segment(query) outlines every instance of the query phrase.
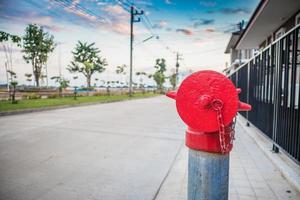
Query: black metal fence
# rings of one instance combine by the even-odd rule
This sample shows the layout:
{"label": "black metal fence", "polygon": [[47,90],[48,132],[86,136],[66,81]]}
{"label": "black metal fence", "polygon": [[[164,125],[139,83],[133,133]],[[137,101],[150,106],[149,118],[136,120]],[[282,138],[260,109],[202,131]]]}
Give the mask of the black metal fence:
{"label": "black metal fence", "polygon": [[240,96],[241,100],[252,105],[252,111],[245,113],[240,113],[264,133],[268,137],[273,140],[274,144],[287,153],[300,164],[300,114],[299,109],[300,101],[300,86],[299,88],[300,79],[300,26],[297,26],[263,50],[263,51],[229,75],[234,84],[243,90]]}

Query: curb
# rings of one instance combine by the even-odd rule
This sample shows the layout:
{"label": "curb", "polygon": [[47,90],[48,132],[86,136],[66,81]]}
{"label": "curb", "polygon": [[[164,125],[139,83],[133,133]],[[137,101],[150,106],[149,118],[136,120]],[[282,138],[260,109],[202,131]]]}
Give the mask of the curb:
{"label": "curb", "polygon": [[77,107],[95,105],[107,103],[112,103],[126,101],[142,99],[146,98],[157,97],[155,96],[151,96],[149,97],[145,97],[129,99],[120,100],[106,101],[98,102],[82,103],[66,105],[56,106],[48,107],[44,107],[32,109],[26,109],[10,111],[0,112],[0,117],[15,115],[32,113],[36,112],[49,111],[53,110],[70,108]]}
{"label": "curb", "polygon": [[[263,152],[272,162],[279,170],[286,179],[299,191],[300,191],[300,166],[298,165],[282,151],[279,151],[279,153],[274,153],[271,151],[272,147],[273,144],[271,140],[264,135],[264,133],[257,128],[251,123],[244,118],[244,117],[239,114],[238,117],[238,122],[249,136],[253,139],[258,146]],[[250,123],[250,127],[245,126],[246,122]]]}

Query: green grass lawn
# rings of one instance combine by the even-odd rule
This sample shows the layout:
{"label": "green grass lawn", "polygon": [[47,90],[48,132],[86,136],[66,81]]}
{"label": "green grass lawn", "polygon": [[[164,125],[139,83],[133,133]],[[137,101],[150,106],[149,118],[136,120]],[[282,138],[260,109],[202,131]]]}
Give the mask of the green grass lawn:
{"label": "green grass lawn", "polygon": [[0,101],[0,112],[28,109],[37,108],[41,108],[57,106],[68,105],[72,105],[86,103],[100,102],[98,103],[112,102],[125,100],[141,98],[156,96],[158,95],[156,94],[150,93],[144,94],[138,93],[131,97],[131,98],[126,95],[122,95],[100,96],[91,96],[77,97],[77,101],[76,99],[75,101],[73,97],[69,97],[50,99],[41,99],[23,100],[19,100],[17,104],[13,104],[9,101]]}

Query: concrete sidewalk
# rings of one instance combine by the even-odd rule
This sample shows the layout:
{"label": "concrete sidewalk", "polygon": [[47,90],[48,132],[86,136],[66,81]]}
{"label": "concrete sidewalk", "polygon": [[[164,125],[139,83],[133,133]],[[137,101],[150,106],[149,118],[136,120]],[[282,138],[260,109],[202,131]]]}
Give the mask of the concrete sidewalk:
{"label": "concrete sidewalk", "polygon": [[[236,127],[236,139],[234,143],[234,147],[230,159],[230,174],[229,199],[232,200],[290,200],[300,200],[300,192],[292,185],[283,176],[278,169],[257,145],[255,141],[248,135],[238,120]],[[179,155],[169,174],[161,188],[157,196],[156,200],[185,200],[187,195],[187,175],[188,151],[187,147],[182,147]]]}

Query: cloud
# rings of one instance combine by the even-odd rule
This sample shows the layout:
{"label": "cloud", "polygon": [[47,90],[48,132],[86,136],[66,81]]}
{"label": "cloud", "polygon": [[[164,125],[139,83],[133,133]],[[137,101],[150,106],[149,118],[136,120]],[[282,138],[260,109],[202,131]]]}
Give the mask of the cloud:
{"label": "cloud", "polygon": [[91,22],[95,22],[97,21],[97,17],[84,12],[80,10],[73,10],[66,8],[65,9],[65,10],[76,15],[77,16],[81,18]]}
{"label": "cloud", "polygon": [[48,16],[44,16],[39,14],[35,12],[29,12],[21,11],[16,15],[1,15],[0,13],[1,18],[8,20],[15,23],[22,24],[32,24],[30,23],[36,24],[42,26],[46,29],[50,30],[51,31],[58,32],[63,30],[67,30],[65,27],[59,26],[54,22],[52,17]]}
{"label": "cloud", "polygon": [[118,22],[116,22],[112,24],[111,29],[115,32],[125,35],[129,35],[130,33],[130,29],[128,25],[128,23]]}
{"label": "cloud", "polygon": [[107,25],[106,23],[106,28],[110,29],[115,32],[122,34],[127,35],[130,33],[129,24],[128,26],[129,16],[130,18],[129,14],[122,6],[118,5],[107,5],[102,9],[105,13],[105,14],[110,20],[110,21]]}
{"label": "cloud", "polygon": [[195,19],[197,20],[192,20],[194,21],[193,26],[194,28],[198,28],[200,26],[207,25],[211,25],[215,23],[215,20],[213,19],[197,19],[199,20]]}
{"label": "cloud", "polygon": [[216,6],[217,3],[214,1],[201,1],[198,3],[202,6],[207,7],[212,7]]}
{"label": "cloud", "polygon": [[250,12],[251,11],[247,8],[223,8],[225,9],[221,9],[220,12],[224,14],[249,14]]}
{"label": "cloud", "polygon": [[111,15],[127,15],[127,11],[121,6],[119,5],[110,5],[106,6],[102,9],[108,13],[111,13]]}
{"label": "cloud", "polygon": [[213,11],[213,10],[211,11],[206,12],[211,14],[214,13],[220,13],[226,15],[242,14],[248,14],[252,12],[247,8],[223,8],[218,10]]}
{"label": "cloud", "polygon": [[171,0],[165,0],[165,3],[168,4],[172,4]]}
{"label": "cloud", "polygon": [[152,28],[157,29],[161,29],[165,28],[168,24],[168,22],[164,20],[160,20],[159,22],[154,24]]}
{"label": "cloud", "polygon": [[210,33],[215,32],[215,29],[211,28],[206,28],[208,29],[204,29],[204,31]]}
{"label": "cloud", "polygon": [[153,5],[153,2],[150,0],[137,0],[139,1],[135,1],[135,5],[136,5],[141,8],[144,8],[146,10],[152,9],[153,10],[159,10],[159,7]]}
{"label": "cloud", "polygon": [[97,2],[96,4],[99,6],[107,5],[107,2]]}
{"label": "cloud", "polygon": [[193,35],[193,32],[191,30],[187,29],[176,29],[176,32],[179,32],[189,36]]}

